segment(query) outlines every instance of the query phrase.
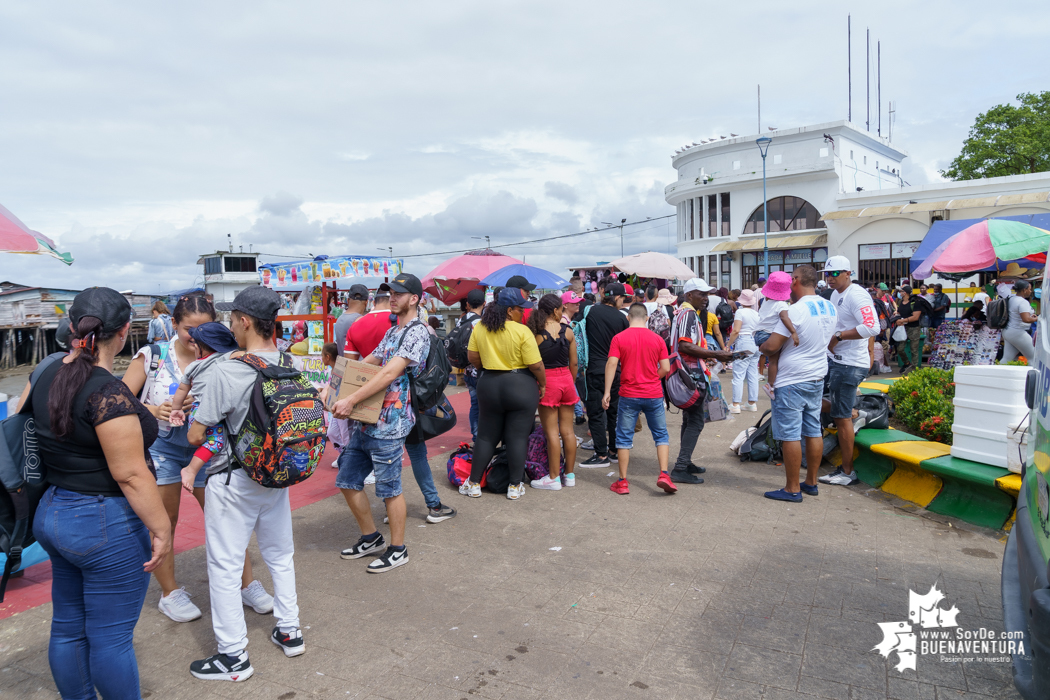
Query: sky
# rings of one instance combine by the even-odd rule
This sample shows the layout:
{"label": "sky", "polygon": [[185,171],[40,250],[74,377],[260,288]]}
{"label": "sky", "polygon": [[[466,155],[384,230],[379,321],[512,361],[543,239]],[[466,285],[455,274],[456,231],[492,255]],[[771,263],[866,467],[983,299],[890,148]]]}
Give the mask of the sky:
{"label": "sky", "polygon": [[[482,245],[487,234],[495,246],[602,228],[602,222],[646,222],[625,228],[624,253],[650,249],[673,253],[675,223],[662,191],[676,176],[669,158],[680,145],[719,135],[756,133],[756,84],[762,84],[762,124],[786,128],[846,118],[846,14],[853,13],[853,122],[864,122],[864,28],[882,43],[883,128],[889,99],[897,105],[892,142],[910,153],[902,174],[912,185],[933,182],[959,150],[975,117],[990,107],[1045,88],[1050,16],[1038,2],[983,3],[960,1],[857,3],[806,1],[729,3],[588,1],[286,2],[13,2],[0,3],[0,204],[76,258],[72,267],[43,256],[4,256],[0,279],[74,289],[97,284],[155,294],[202,283],[198,256],[232,243],[268,256],[375,255],[389,246],[420,278],[452,251]],[[499,250],[553,271],[620,257],[620,233],[606,231],[548,243],[504,247]]]}

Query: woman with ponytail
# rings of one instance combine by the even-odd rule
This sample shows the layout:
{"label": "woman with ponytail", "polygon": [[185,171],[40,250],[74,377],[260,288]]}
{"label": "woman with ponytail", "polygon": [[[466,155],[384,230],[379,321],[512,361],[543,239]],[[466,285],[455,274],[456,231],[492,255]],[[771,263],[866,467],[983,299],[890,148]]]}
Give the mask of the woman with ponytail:
{"label": "woman with ponytail", "polygon": [[[547,389],[540,402],[539,412],[546,439],[549,475],[530,483],[533,488],[552,490],[575,486],[574,470],[577,445],[574,430],[574,406],[580,401],[575,386],[577,371],[576,340],[570,327],[563,322],[564,305],[560,296],[547,294],[539,299],[536,310],[531,314],[527,324],[536,339],[547,377]],[[562,444],[565,450],[565,474],[559,474]]]}
{"label": "woman with ponytail", "polygon": [[50,484],[35,513],[33,533],[52,559],[52,619],[49,660],[56,686],[63,698],[95,697],[96,689],[107,700],[141,697],[133,637],[149,581],[149,574],[172,549],[171,525],[165,513],[151,468],[148,449],[158,434],[157,420],[111,372],[115,355],[123,349],[130,327],[131,307],[125,297],[112,289],[95,287],[78,294],[69,312],[72,329],[72,351],[60,362],[54,362],[40,373],[29,398],[37,430],[39,455]]}
{"label": "woman with ponytail", "polygon": [[546,388],[546,375],[536,341],[532,333],[522,324],[523,309],[533,307],[525,291],[514,286],[500,289],[493,302],[484,308],[480,322],[474,328],[468,344],[468,359],[479,371],[477,390],[479,409],[479,423],[473,456],[471,476],[460,487],[460,494],[480,498],[480,479],[501,440],[506,447],[510,476],[507,498],[517,500],[524,492],[523,480],[528,439],[533,427],[536,408]]}

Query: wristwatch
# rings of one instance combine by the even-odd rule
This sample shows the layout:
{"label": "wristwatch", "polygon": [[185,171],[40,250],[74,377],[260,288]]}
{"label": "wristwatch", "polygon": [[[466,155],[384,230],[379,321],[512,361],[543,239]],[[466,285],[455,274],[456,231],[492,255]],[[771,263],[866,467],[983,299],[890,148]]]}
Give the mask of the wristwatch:
{"label": "wristwatch", "polygon": [[835,337],[836,341],[841,342],[842,340],[842,331],[838,331],[834,334],[834,339]]}

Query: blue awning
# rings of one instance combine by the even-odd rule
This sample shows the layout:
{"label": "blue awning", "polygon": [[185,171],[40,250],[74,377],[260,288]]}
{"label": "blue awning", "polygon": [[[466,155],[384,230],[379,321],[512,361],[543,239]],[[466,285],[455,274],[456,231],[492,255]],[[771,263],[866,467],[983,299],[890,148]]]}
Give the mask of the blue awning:
{"label": "blue awning", "polygon": [[[909,270],[912,274],[932,252],[946,240],[970,226],[985,219],[965,219],[959,220],[937,221],[933,223],[920,245],[910,259]],[[1017,221],[1048,230],[1050,230],[1050,213],[997,217],[987,217],[1006,220]],[[1041,268],[1045,265],[1025,259],[1003,262],[1016,262],[1023,268]],[[973,272],[996,271],[996,267],[992,266]]]}

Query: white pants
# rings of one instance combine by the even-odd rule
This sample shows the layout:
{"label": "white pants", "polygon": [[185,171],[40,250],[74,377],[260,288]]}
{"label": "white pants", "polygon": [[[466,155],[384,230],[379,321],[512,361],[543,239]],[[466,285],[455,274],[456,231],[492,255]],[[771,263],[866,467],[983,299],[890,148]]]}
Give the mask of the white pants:
{"label": "white pants", "polygon": [[1034,359],[1035,345],[1033,338],[1025,331],[1018,328],[1003,330],[1002,335],[1004,341],[1004,345],[1002,361],[1004,363],[1015,360],[1019,354],[1024,355],[1030,365]]}
{"label": "white pants", "polygon": [[740,351],[749,351],[753,353],[749,358],[735,361],[733,365],[732,390],[734,404],[740,404],[743,397],[743,391],[745,380],[748,386],[748,400],[753,403],[758,401],[758,364],[760,356],[752,334],[738,336],[735,350]]}
{"label": "white pants", "polygon": [[271,574],[274,588],[274,612],[279,628],[299,627],[298,609],[293,558],[294,550],[290,505],[288,490],[266,488],[253,481],[238,468],[230,474],[230,484],[226,484],[226,474],[218,474],[208,479],[206,487],[205,509],[206,549],[213,627],[220,654],[237,655],[249,644],[241,595],[241,579],[247,547],[254,530],[262,557]]}

